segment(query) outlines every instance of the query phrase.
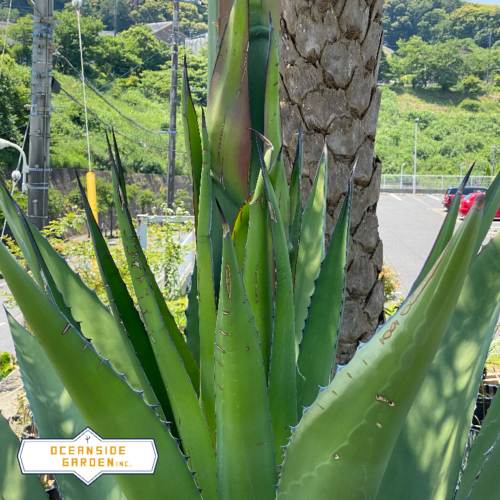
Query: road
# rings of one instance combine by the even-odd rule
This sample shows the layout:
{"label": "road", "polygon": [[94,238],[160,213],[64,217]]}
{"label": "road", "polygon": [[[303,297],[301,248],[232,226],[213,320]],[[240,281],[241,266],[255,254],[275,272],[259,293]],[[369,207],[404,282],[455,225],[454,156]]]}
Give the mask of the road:
{"label": "road", "polygon": [[[406,297],[424,264],[432,248],[446,215],[446,211],[442,207],[442,198],[438,195],[409,195],[381,193],[378,205],[379,230],[384,250],[384,258],[398,274],[402,285],[398,295]],[[495,236],[500,230],[500,221],[496,220],[493,224],[487,239]],[[456,228],[462,222],[458,219]]]}

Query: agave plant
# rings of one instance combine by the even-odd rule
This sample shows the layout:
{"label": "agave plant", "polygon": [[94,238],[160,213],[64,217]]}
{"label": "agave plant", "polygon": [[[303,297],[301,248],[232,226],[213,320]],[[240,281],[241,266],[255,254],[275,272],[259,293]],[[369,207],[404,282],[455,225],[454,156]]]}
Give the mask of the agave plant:
{"label": "agave plant", "polygon": [[[496,498],[500,495],[499,463],[500,402],[495,399],[463,471],[462,462],[480,378],[500,309],[500,238],[481,247],[500,202],[500,175],[454,234],[460,197],[458,193],[420,276],[403,305],[345,367],[336,367],[336,352],[344,298],[352,182],[339,211],[336,227],[326,249],[325,228],[328,153],[324,151],[307,204],[302,211],[301,174],[301,137],[289,185],[281,155],[276,36],[273,26],[277,8],[271,1],[221,0],[217,14],[220,42],[212,76],[207,114],[199,124],[184,70],[183,116],[193,177],[197,254],[184,335],[175,323],[141,249],[127,205],[124,175],[116,142],[109,149],[114,194],[120,229],[138,304],[134,304],[120,276],[82,190],[82,194],[97,261],[111,307],[106,307],[26,218],[4,187],[0,187],[0,202],[32,274],[28,274],[4,246],[0,244],[0,269],[35,336],[9,318],[25,389],[42,438],[72,438],[88,425],[104,438],[154,438],[160,456],[155,474],[104,476],[88,487],[71,475],[55,476],[66,500],[202,500],[452,499],[460,481],[457,499]],[[0,500],[34,500],[47,498],[36,476],[21,476],[16,459],[18,440],[0,418]]]}

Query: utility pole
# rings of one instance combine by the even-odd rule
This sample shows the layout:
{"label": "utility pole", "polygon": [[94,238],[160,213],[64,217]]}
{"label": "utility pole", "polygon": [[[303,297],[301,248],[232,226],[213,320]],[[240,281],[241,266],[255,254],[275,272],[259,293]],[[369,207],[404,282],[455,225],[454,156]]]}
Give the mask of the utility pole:
{"label": "utility pole", "polygon": [[490,30],[489,34],[489,38],[488,57],[487,65],[486,78],[486,82],[487,84],[489,80],[489,76],[490,58],[491,47],[492,37],[492,33]]}
{"label": "utility pole", "polygon": [[33,38],[31,86],[30,133],[29,152],[28,207],[28,217],[38,229],[43,229],[48,223],[48,177],[50,169],[50,128],[51,106],[52,69],[53,10],[53,0],[34,0]]}
{"label": "utility pole", "polygon": [[167,192],[167,204],[169,208],[173,208],[175,184],[175,168],[176,146],[176,119],[177,97],[178,56],[179,30],[179,0],[173,0],[173,14],[172,37],[171,66],[170,112],[169,131],[168,175]]}
{"label": "utility pole", "polygon": [[496,175],[495,174],[495,169],[496,155],[496,151],[498,147],[499,146],[493,145],[495,146],[492,146],[493,153],[492,162],[492,176]]}
{"label": "utility pole", "polygon": [[417,159],[417,144],[418,126],[419,118],[415,118],[415,140],[414,161],[414,165],[413,186],[413,194],[416,194],[416,179]]}
{"label": "utility pole", "polygon": [[114,0],[114,37],[118,36],[117,35],[117,0]]}

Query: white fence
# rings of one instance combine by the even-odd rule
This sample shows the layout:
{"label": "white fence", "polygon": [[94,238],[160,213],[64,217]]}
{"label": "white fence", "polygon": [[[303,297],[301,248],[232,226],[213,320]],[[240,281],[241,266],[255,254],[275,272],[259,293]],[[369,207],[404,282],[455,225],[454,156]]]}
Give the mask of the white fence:
{"label": "white fence", "polygon": [[[189,279],[193,271],[196,256],[194,247],[195,239],[195,233],[192,231],[182,236],[181,247],[188,247],[183,261],[179,266],[177,270],[177,276],[182,288],[185,288],[188,284]],[[137,216],[137,231],[139,240],[142,248],[147,250],[148,238],[148,224],[152,223],[169,222],[173,223],[178,222],[194,222],[194,217],[190,216],[183,217],[169,216],[153,216],[141,214]],[[157,277],[160,282],[166,278],[163,276]]]}
{"label": "white fence", "polygon": [[[431,189],[444,191],[446,188],[459,186],[463,179],[463,176],[457,175],[416,175],[416,190],[427,190]],[[390,189],[390,190],[413,191],[414,175],[382,174],[381,179],[381,190]],[[474,186],[489,187],[494,178],[493,176],[479,176],[470,176],[467,185]]]}

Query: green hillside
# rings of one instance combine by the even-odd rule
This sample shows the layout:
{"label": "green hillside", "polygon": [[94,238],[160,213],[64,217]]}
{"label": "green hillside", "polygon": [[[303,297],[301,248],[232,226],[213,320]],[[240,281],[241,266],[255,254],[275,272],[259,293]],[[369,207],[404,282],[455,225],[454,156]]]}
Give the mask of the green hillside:
{"label": "green hillside", "polygon": [[494,93],[473,98],[455,91],[444,92],[438,88],[417,88],[392,86],[383,88],[376,143],[376,154],[382,159],[383,173],[399,174],[401,165],[406,162],[405,173],[413,173],[413,160],[415,129],[415,119],[419,117],[418,136],[418,174],[458,174],[463,161],[467,166],[476,161],[476,171],[487,175],[491,173],[492,145],[500,145],[500,94]]}

